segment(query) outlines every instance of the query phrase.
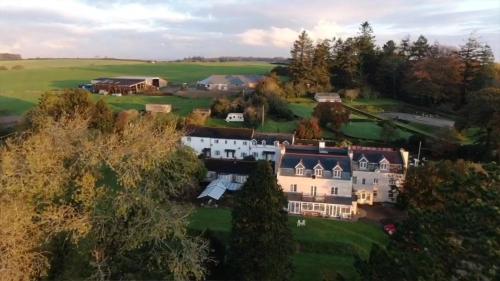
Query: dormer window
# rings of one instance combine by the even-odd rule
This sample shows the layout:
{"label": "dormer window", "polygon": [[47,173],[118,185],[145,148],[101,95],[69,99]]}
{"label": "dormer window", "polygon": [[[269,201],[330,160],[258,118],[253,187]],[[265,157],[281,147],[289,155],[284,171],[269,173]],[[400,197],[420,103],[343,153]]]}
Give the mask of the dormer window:
{"label": "dormer window", "polygon": [[379,163],[379,169],[382,170],[388,170],[389,166],[389,161],[384,157]]}
{"label": "dormer window", "polygon": [[304,168],[305,168],[302,163],[301,161],[300,163],[295,166],[295,174],[299,176],[303,176],[304,174]]}
{"label": "dormer window", "polygon": [[323,175],[323,169],[322,165],[321,165],[318,160],[318,164],[314,167],[314,175],[317,177],[322,177]]}
{"label": "dormer window", "polygon": [[288,141],[284,141],[283,144],[285,145],[289,145],[289,142]]}
{"label": "dormer window", "polygon": [[362,169],[366,169],[367,167],[368,162],[364,159],[363,159],[359,161],[359,167]]}
{"label": "dormer window", "polygon": [[274,141],[274,145],[277,146],[279,146],[279,141]]}
{"label": "dormer window", "polygon": [[255,145],[253,146],[257,145],[257,140],[253,139],[252,141],[252,145]]}
{"label": "dormer window", "polygon": [[343,170],[337,162],[337,165],[333,168],[332,172],[333,178],[341,178],[342,176],[342,172]]}

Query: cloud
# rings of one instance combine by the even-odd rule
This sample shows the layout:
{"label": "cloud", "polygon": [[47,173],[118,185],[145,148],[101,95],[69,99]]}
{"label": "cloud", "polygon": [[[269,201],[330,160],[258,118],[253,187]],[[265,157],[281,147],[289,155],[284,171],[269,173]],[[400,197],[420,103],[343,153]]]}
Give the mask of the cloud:
{"label": "cloud", "polygon": [[291,45],[297,38],[302,31],[302,30],[306,30],[311,38],[314,40],[329,39],[343,35],[341,27],[334,22],[325,20],[321,20],[310,29],[299,29],[295,30],[290,28],[271,27],[268,29],[249,29],[237,35],[240,39],[240,42],[244,44],[256,46],[273,46],[279,48],[284,48],[289,49]]}

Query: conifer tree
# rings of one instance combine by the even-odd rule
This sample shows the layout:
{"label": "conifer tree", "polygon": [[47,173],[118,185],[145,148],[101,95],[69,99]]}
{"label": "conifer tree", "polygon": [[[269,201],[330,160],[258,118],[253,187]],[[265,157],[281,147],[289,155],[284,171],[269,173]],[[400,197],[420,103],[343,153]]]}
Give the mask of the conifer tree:
{"label": "conifer tree", "polygon": [[306,84],[311,82],[311,76],[314,48],[313,43],[306,31],[303,31],[298,38],[294,43],[291,52],[291,60],[289,68],[290,73],[292,80],[294,84]]}
{"label": "conifer tree", "polygon": [[229,262],[233,268],[233,278],[243,280],[290,280],[292,276],[292,269],[291,256],[293,252],[294,244],[291,231],[288,225],[288,216],[284,208],[287,202],[281,188],[278,184],[269,162],[259,161],[255,170],[249,177],[237,196],[232,214],[232,223],[231,244]]}

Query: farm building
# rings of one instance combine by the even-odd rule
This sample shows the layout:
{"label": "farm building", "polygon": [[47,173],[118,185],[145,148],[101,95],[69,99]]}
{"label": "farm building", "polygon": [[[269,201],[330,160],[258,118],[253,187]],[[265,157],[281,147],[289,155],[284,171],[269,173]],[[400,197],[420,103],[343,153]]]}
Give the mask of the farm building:
{"label": "farm building", "polygon": [[314,99],[318,102],[342,102],[340,97],[338,93],[316,93]]}
{"label": "farm building", "polygon": [[115,77],[107,78],[109,77],[98,78],[91,81],[93,92],[98,93],[111,94],[115,93],[126,94],[131,94],[143,91],[143,90],[158,89],[167,85],[167,81],[158,77],[127,76],[121,76],[119,77]]}
{"label": "farm building", "polygon": [[146,104],[145,107],[146,112],[153,113],[169,113],[171,112],[172,106],[169,104]]}
{"label": "farm building", "polygon": [[207,90],[213,90],[224,91],[233,90],[252,89],[256,87],[259,82],[263,81],[264,76],[258,75],[211,75],[211,76],[203,80],[197,82],[197,88]]}
{"label": "farm building", "polygon": [[135,79],[113,78],[99,78],[91,81],[93,87],[93,91],[96,93],[111,94],[115,93],[126,94],[131,94],[139,92],[143,90],[147,87],[146,83],[144,79]]}

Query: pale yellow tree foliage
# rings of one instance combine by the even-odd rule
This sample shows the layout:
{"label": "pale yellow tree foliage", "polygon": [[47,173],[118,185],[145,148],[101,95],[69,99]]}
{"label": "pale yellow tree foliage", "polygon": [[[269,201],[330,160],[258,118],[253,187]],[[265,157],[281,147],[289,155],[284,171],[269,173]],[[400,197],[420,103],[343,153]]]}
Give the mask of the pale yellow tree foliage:
{"label": "pale yellow tree foliage", "polygon": [[[205,272],[203,264],[207,256],[207,245],[205,241],[187,235],[186,230],[190,206],[172,200],[193,180],[198,168],[195,155],[179,147],[180,134],[175,129],[175,124],[160,124],[151,117],[139,117],[123,122],[119,132],[108,134],[89,129],[88,120],[78,117],[63,118],[56,122],[47,117],[36,123],[44,125],[8,141],[0,150],[0,280],[32,280],[45,276],[50,268],[50,255],[46,251],[46,245],[57,234],[68,233],[73,243],[78,244],[82,238],[91,242],[88,256],[92,257],[93,274],[85,278],[104,280],[117,277],[123,269],[116,270],[118,257],[147,248],[145,262],[150,262],[157,272],[163,272],[163,278],[180,280],[203,279]],[[172,164],[179,153],[191,166],[183,171],[176,169]]]}

